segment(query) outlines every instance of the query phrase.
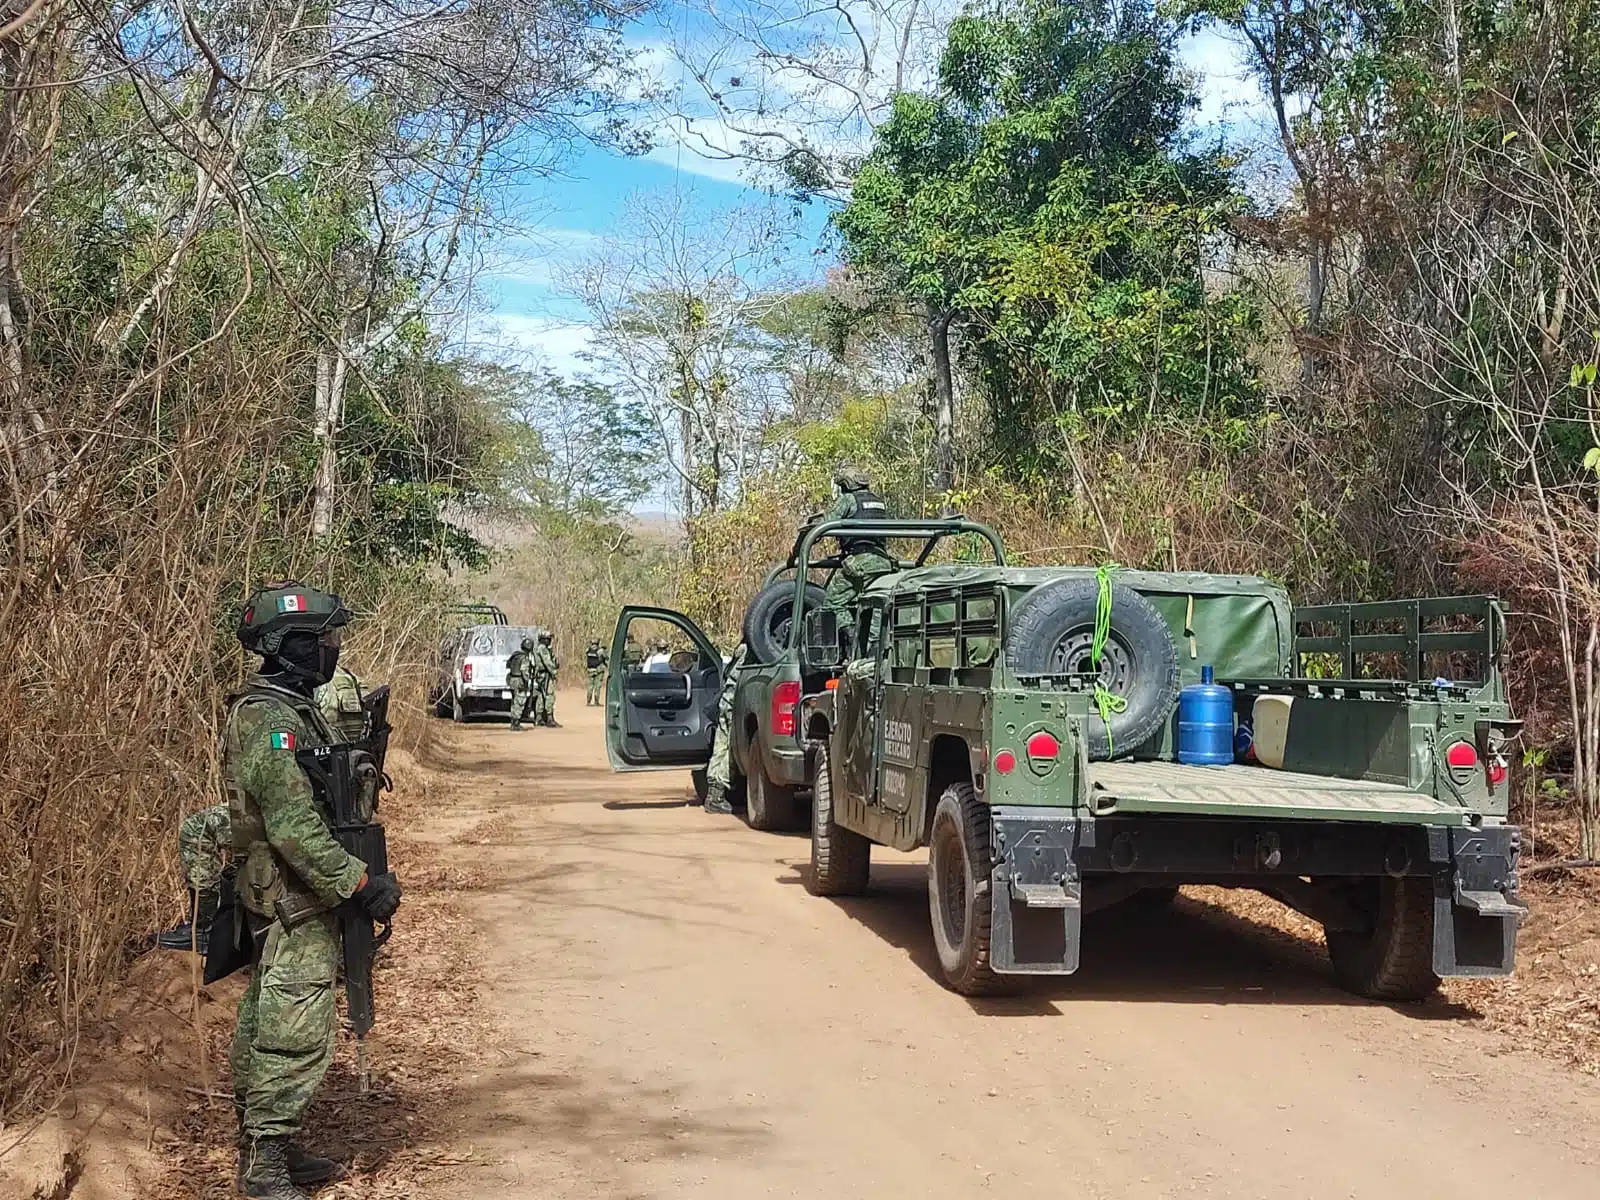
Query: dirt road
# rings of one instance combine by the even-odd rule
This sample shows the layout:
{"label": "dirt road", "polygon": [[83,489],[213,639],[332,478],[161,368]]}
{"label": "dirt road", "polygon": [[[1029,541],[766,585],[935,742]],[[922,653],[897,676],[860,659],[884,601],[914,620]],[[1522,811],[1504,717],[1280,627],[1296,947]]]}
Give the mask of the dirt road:
{"label": "dirt road", "polygon": [[1013,1000],[973,1002],[937,983],[920,858],[877,853],[868,897],[828,902],[804,892],[807,840],[753,833],[737,820],[686,807],[687,774],[612,775],[605,765],[598,711],[564,696],[562,730],[511,734],[498,724],[467,728],[451,758],[474,779],[438,837],[442,855],[480,855],[496,869],[473,914],[488,935],[498,1053],[469,1088],[458,1140],[478,1163],[449,1197],[960,1197],[996,1194],[1090,1197],[1444,1197],[1514,1189],[1547,1200],[1600,1196],[1600,1090],[1593,1081],[1512,1053],[1442,1003],[1411,1014],[1354,1001],[1332,987],[1321,959],[1223,911],[1187,899],[1157,920],[1090,919],[1080,974]]}

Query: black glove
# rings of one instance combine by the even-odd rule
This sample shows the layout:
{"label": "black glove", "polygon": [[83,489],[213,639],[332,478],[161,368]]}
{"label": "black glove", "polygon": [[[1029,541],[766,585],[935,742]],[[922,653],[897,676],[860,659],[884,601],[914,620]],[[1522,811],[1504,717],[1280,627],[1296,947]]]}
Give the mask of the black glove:
{"label": "black glove", "polygon": [[355,893],[354,898],[373,920],[381,922],[388,921],[399,907],[402,894],[400,886],[392,872],[369,877],[368,882]]}

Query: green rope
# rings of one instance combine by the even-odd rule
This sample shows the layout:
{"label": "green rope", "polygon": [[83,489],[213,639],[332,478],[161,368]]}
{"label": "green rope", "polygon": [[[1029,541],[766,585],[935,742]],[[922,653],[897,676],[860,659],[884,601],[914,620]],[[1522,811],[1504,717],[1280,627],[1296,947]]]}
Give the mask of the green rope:
{"label": "green rope", "polygon": [[1127,699],[1106,690],[1099,677],[1101,657],[1109,635],[1112,607],[1111,574],[1115,564],[1105,564],[1096,569],[1096,578],[1098,591],[1094,632],[1091,648],[1091,665],[1096,675],[1093,694],[1094,703],[1105,726],[1108,746],[1108,757],[1114,755],[1111,725],[1111,717],[1127,710]]}

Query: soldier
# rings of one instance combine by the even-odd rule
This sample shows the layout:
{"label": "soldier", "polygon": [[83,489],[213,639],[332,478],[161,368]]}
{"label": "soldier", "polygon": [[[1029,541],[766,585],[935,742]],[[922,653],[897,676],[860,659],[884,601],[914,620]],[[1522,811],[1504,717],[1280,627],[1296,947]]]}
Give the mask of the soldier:
{"label": "soldier", "polygon": [[532,661],[535,644],[531,637],[523,637],[518,648],[507,660],[507,681],[512,693],[509,728],[514,731],[522,729],[522,722],[527,716],[530,705],[533,701],[532,681],[533,675]]}
{"label": "soldier", "polygon": [[588,687],[585,706],[598,706],[603,704],[606,672],[606,658],[599,639],[595,637],[589,644],[585,657]]}
{"label": "soldier", "polygon": [[[367,689],[358,676],[341,664],[329,682],[316,689],[313,698],[338,742],[359,743],[367,736],[367,715],[364,700]],[[364,820],[371,820],[377,807],[379,780],[375,777],[365,777],[360,784],[360,814]]]}
{"label": "soldier", "polygon": [[263,658],[260,668],[231,699],[222,739],[222,777],[228,800],[238,902],[258,956],[249,986],[240,1001],[230,1059],[239,1132],[239,1191],[258,1200],[307,1200],[298,1185],[325,1181],[342,1173],[337,1163],[304,1153],[292,1140],[332,1058],[336,1017],[334,985],[340,947],[334,907],[351,900],[375,921],[389,920],[398,907],[402,892],[393,874],[369,875],[363,862],[346,852],[330,831],[331,813],[295,757],[298,750],[332,743],[335,736],[312,697],[316,688],[332,679],[349,613],[338,596],[288,583],[259,590],[246,604],[237,633],[242,646]]}
{"label": "soldier", "polygon": [[706,811],[716,813],[732,813],[732,806],[728,795],[730,784],[730,743],[734,695],[737,672],[745,660],[747,648],[742,641],[737,647],[726,669],[717,709],[717,722],[707,774],[707,793],[704,805]]}
{"label": "soldier", "polygon": [[[866,586],[879,576],[898,569],[883,538],[856,536],[839,538],[839,548],[845,558],[827,584],[827,605],[839,615],[839,629],[847,631],[855,626],[855,606]],[[865,521],[881,521],[887,519],[889,511],[881,496],[872,490],[872,483],[863,471],[846,464],[833,473],[833,481],[840,493],[822,517],[823,521],[841,521],[856,518]]]}
{"label": "soldier", "polygon": [[629,672],[637,671],[641,669],[644,659],[644,654],[637,644],[631,631],[626,634],[622,658],[623,664]]}
{"label": "soldier", "polygon": [[204,955],[207,949],[209,929],[218,904],[218,887],[231,847],[228,805],[222,803],[192,813],[179,825],[178,848],[180,869],[187,885],[188,901],[186,919],[172,928],[157,935],[157,944],[162,948],[178,950],[195,950]]}
{"label": "soldier", "polygon": [[547,629],[539,633],[538,645],[533,652],[532,663],[534,694],[535,723],[546,727],[559,727],[554,715],[554,698],[559,662],[553,650],[553,633]]}

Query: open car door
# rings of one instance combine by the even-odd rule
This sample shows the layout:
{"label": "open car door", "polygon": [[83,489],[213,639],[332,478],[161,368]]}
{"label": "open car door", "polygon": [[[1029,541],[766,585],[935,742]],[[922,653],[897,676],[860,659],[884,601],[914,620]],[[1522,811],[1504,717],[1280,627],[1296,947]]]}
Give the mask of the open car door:
{"label": "open car door", "polygon": [[[606,737],[609,761],[615,771],[700,768],[709,764],[724,670],[722,655],[695,623],[681,613],[661,608],[631,606],[622,608],[611,645],[606,702]],[[663,626],[675,627],[675,652],[670,655],[670,666],[646,671],[644,661],[630,666],[623,659],[630,628],[640,649],[665,633]],[[640,635],[643,628],[652,630],[648,637]]]}

